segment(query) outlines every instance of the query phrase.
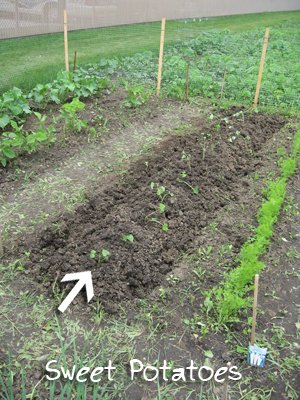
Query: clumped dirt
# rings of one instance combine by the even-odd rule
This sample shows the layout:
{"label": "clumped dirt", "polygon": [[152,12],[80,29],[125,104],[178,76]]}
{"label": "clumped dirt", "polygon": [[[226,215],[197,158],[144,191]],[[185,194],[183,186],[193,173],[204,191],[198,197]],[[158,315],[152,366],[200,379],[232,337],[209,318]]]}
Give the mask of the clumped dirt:
{"label": "clumped dirt", "polygon": [[[142,299],[165,280],[167,274],[179,265],[182,254],[187,252],[191,254],[199,248],[203,229],[219,224],[219,230],[224,234],[224,242],[233,243],[233,252],[237,254],[250,233],[245,226],[256,216],[259,201],[254,194],[249,196],[248,177],[261,165],[260,154],[268,140],[285,125],[283,118],[261,114],[245,115],[244,122],[233,116],[238,110],[234,108],[222,112],[218,130],[215,123],[205,127],[200,119],[195,118],[193,122],[197,132],[187,136],[174,136],[165,140],[155,152],[140,159],[132,165],[121,181],[97,193],[88,193],[86,205],[77,206],[75,214],[66,213],[52,220],[52,225],[23,242],[26,252],[30,252],[30,260],[23,263],[27,273],[53,291],[53,284],[67,273],[85,271],[92,271],[95,295],[94,302],[99,298],[108,312],[115,313],[120,302],[123,306],[133,305],[135,299]],[[248,210],[241,228],[236,227],[235,215],[230,220],[222,211],[235,202],[243,203]],[[156,192],[159,186],[164,186],[164,213],[159,210],[160,199]],[[233,253],[231,258],[227,260],[228,270],[235,266]],[[133,242],[123,240],[122,235],[133,235]],[[110,253],[107,260],[101,255],[103,248]],[[162,231],[163,224],[168,224],[168,231]],[[89,257],[92,250],[96,252],[95,258]],[[193,188],[198,188],[198,194],[193,193]],[[211,276],[210,283],[217,284]],[[216,223],[217,215],[222,215]],[[214,228],[210,237],[214,238]],[[62,290],[66,284],[60,284]],[[151,190],[152,181],[155,185]]]}
{"label": "clumped dirt", "polygon": [[[186,367],[192,359],[200,365],[204,364],[207,350],[213,352],[212,366],[216,369],[231,361],[243,374],[243,383],[235,398],[240,398],[254,388],[268,387],[273,389],[271,399],[288,398],[285,383],[273,372],[274,364],[267,360],[264,370],[247,367],[245,355],[236,351],[237,346],[248,347],[247,318],[251,316],[251,311],[218,333],[210,328],[202,338],[199,326],[192,321],[201,311],[204,293],[217,285],[222,275],[236,266],[241,247],[255,232],[257,210],[262,201],[263,180],[256,176],[257,172],[273,174],[272,179],[279,173],[272,154],[276,153],[279,133],[287,122],[283,117],[258,113],[250,113],[239,106],[226,110],[212,109],[213,119],[193,117],[188,129],[180,128],[149,153],[132,162],[129,169],[105,184],[86,192],[86,202],[76,207],[74,212],[64,212],[47,220],[46,227],[36,229],[34,233],[18,234],[14,240],[14,257],[23,259],[26,285],[37,288],[38,293],[51,297],[59,289],[67,294],[74,284],[59,282],[68,273],[91,270],[95,295],[88,307],[101,303],[105,311],[128,326],[134,325],[139,317],[138,305],[151,299],[163,305],[155,312],[155,307],[150,311],[154,329],[149,333],[146,327],[135,343],[136,357],[140,359],[147,357],[148,362],[154,365],[159,350],[167,360]],[[267,266],[260,279],[259,308],[265,312],[258,315],[258,326],[283,358],[286,350],[281,351],[280,335],[284,332],[297,338],[296,324],[299,318],[294,292],[295,278],[289,270],[284,281],[283,259],[289,248],[280,247],[279,239],[283,237],[290,241],[289,235],[295,228],[285,222],[285,216],[281,214],[266,256],[262,260]],[[45,173],[49,164],[52,171],[57,160],[76,154],[81,145],[85,145],[84,135],[76,139],[64,138],[66,147],[56,146],[51,149],[51,156],[41,152],[42,163],[32,156],[21,156],[17,163],[28,172]],[[157,394],[157,381],[140,386],[141,380],[125,389],[129,400],[153,399]],[[83,316],[82,310],[86,311],[86,293],[81,293],[74,301],[71,310],[72,316],[91,331],[94,327],[89,317],[92,313]],[[26,371],[28,393],[45,375],[45,366],[42,362]],[[143,117],[138,110],[129,110],[123,123],[118,116],[111,122],[114,133],[124,126],[126,119],[139,126]],[[189,396],[186,388],[178,389],[176,399],[200,399],[199,382],[188,382],[188,389],[196,391]],[[148,106],[147,119],[162,128],[165,122],[159,114],[158,100]],[[2,195],[8,199],[12,184],[9,180],[13,169],[7,168],[0,179]],[[101,102],[104,118],[109,107],[118,107],[124,96],[113,94]],[[213,389],[205,382],[202,393],[207,391],[212,398],[221,398],[223,387],[219,385]],[[289,370],[288,380],[296,390],[300,390],[297,372]],[[199,260],[203,275],[200,280],[192,270],[197,266],[188,260]],[[149,339],[155,331],[155,351],[148,353]],[[294,177],[292,189],[299,192],[299,182]],[[274,324],[284,316],[288,316],[281,324],[283,331]],[[158,187],[164,187],[163,200],[157,194]],[[215,256],[204,255],[210,245]],[[125,235],[133,235],[133,242],[123,240]],[[93,121],[87,113],[84,117],[92,127]],[[112,356],[117,348],[108,349],[107,357]],[[104,249],[110,253],[106,260],[101,254]],[[13,357],[18,357],[18,347],[12,349]],[[14,189],[21,187],[22,182],[13,182]],[[96,355],[101,349],[99,343],[94,350]],[[165,205],[163,212],[159,209],[160,202]],[[16,386],[14,394],[19,395],[21,391]],[[40,389],[44,396],[48,396],[47,390]],[[95,251],[95,258],[90,258],[91,251]],[[294,344],[296,355],[300,348]],[[58,320],[62,322],[61,314],[57,313]],[[286,128],[293,136],[293,128]],[[3,345],[0,349],[5,356],[7,360]],[[161,229],[167,223],[168,230]],[[281,275],[275,275],[279,267]],[[183,319],[192,322],[188,326]]]}

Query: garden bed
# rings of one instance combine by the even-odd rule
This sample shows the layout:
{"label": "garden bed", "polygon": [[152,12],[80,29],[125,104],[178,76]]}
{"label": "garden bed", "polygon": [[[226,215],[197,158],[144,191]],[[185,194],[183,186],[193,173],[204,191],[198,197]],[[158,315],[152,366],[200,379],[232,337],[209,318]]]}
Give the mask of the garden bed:
{"label": "garden bed", "polygon": [[[172,368],[188,366],[191,359],[199,366],[206,364],[218,369],[231,361],[244,376],[240,382],[230,382],[231,399],[262,399],[297,398],[299,366],[299,323],[297,290],[299,274],[297,262],[297,218],[296,206],[290,196],[299,197],[298,175],[293,176],[288,184],[289,195],[267,252],[262,259],[267,267],[261,274],[259,299],[258,342],[270,349],[264,370],[249,367],[246,362],[248,347],[251,310],[242,311],[225,325],[218,324],[212,310],[208,310],[205,293],[217,286],[226,274],[238,265],[240,251],[244,243],[253,239],[257,225],[257,212],[263,201],[262,189],[279,176],[277,149],[290,155],[296,120],[235,107],[223,109],[202,103],[192,104],[150,97],[143,106],[134,109],[122,107],[126,94],[120,91],[85,101],[86,109],[79,115],[102,134],[93,137],[84,130],[76,135],[64,133],[63,122],[57,125],[57,144],[29,155],[19,154],[16,167],[11,166],[1,170],[1,192],[3,205],[10,213],[3,213],[3,227],[6,233],[1,292],[1,355],[3,376],[8,360],[8,351],[3,339],[7,340],[12,354],[12,369],[17,370],[25,361],[26,392],[34,397],[34,385],[42,398],[48,398],[49,388],[44,387],[46,362],[61,355],[60,335],[64,346],[75,336],[79,353],[83,349],[85,340],[89,336],[84,362],[88,362],[100,352],[105,360],[111,359],[119,369],[116,379],[104,389],[106,398],[140,400],[159,398],[182,399],[219,399],[224,386],[213,381],[203,383],[188,381],[172,385],[163,381],[146,382],[140,376],[134,381],[130,380],[129,359],[137,358],[152,366],[164,358]],[[57,307],[74,284],[60,283],[66,273],[92,271],[95,297],[87,304],[85,291],[78,295],[65,313],[58,312]],[[13,390],[16,396],[21,394],[21,375],[17,373]],[[73,189],[84,181],[85,189],[70,199]],[[37,212],[46,213],[38,223],[30,221]],[[12,204],[20,198],[25,199],[15,214]],[[58,200],[53,194],[59,187],[65,195]],[[67,351],[70,369],[75,352]],[[32,118],[25,123],[29,131],[36,120]],[[98,123],[94,113],[100,108],[102,117]],[[57,383],[55,394],[60,395],[62,390]],[[118,144],[119,154],[111,155]],[[52,114],[57,117],[58,111],[53,106]],[[127,155],[120,161],[120,150]],[[128,162],[131,154],[139,155]],[[167,396],[163,397],[163,392],[170,388]],[[148,137],[154,139],[144,146]],[[62,331],[58,335],[57,321]],[[150,144],[160,142],[150,149]],[[58,179],[62,174],[64,182]]]}

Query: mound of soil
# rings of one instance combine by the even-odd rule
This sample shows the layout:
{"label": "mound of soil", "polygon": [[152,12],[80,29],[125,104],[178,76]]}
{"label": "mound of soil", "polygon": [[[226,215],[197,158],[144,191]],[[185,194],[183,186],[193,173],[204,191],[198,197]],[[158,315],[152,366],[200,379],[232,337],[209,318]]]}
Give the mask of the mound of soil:
{"label": "mound of soil", "polygon": [[[65,213],[54,219],[49,227],[24,240],[20,251],[30,252],[29,260],[23,263],[27,273],[50,289],[48,294],[53,293],[53,285],[69,272],[92,271],[95,296],[90,303],[100,300],[108,312],[116,312],[119,302],[125,307],[146,296],[166,279],[166,275],[179,265],[183,253],[193,254],[200,246],[203,229],[211,227],[211,238],[213,239],[215,226],[224,236],[224,242],[233,243],[233,253],[238,253],[249,234],[246,223],[241,228],[235,222],[242,217],[246,222],[255,217],[261,197],[249,192],[249,175],[253,174],[258,165],[262,165],[261,155],[265,154],[267,141],[284,126],[284,118],[257,113],[250,114],[244,113],[244,118],[233,116],[241,109],[222,110],[222,115],[209,124],[195,117],[193,123],[195,133],[183,136],[174,136],[164,140],[155,152],[136,161],[119,181],[104,189],[100,188],[98,193],[88,193],[86,204],[77,207],[75,214]],[[249,212],[242,215],[232,215],[228,219],[224,211],[235,202],[247,204]],[[165,208],[161,211],[159,207],[162,200],[157,194],[157,189],[162,186],[166,190],[161,194]],[[101,256],[103,248],[110,252],[108,260]],[[133,242],[125,241],[123,235],[133,235]],[[95,258],[89,257],[93,249],[96,253]],[[161,229],[164,224],[168,225],[168,231]],[[233,259],[227,269],[234,267]],[[59,284],[62,290],[67,284]],[[199,193],[193,192],[196,187]]]}

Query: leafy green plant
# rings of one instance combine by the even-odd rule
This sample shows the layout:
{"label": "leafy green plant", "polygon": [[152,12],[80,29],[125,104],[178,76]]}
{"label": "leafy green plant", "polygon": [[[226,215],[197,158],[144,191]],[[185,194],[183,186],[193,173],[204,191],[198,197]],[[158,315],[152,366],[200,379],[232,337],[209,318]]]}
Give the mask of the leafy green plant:
{"label": "leafy green plant", "polygon": [[[99,252],[98,259],[98,264],[101,265],[101,264],[104,260],[108,260],[110,252],[104,249],[103,249],[101,253],[101,255]],[[90,254],[90,258],[94,258],[96,257],[96,253],[98,253],[94,250],[91,250]]]}
{"label": "leafy green plant", "polygon": [[129,242],[133,243],[134,239],[133,235],[129,234],[131,235],[126,235],[122,234],[122,240],[126,242],[127,241],[131,241]]}
{"label": "leafy green plant", "polygon": [[157,218],[152,218],[148,221],[150,222],[154,222],[160,224],[162,226],[162,230],[165,231],[169,230],[168,229],[168,225],[169,224],[165,223],[164,224],[157,220]]}
{"label": "leafy green plant", "polygon": [[137,86],[129,87],[129,82],[124,79],[123,78],[123,83],[125,86],[127,92],[127,96],[123,103],[126,107],[135,108],[142,104],[146,101],[148,100],[149,96],[145,91],[144,87],[141,85]]}
{"label": "leafy green plant", "polygon": [[[166,196],[169,195],[170,195],[172,198],[173,194],[169,192],[165,193],[166,189],[164,188],[166,187],[161,186],[160,187],[158,183],[151,182],[151,189],[153,190],[155,186],[157,187],[157,191],[156,193],[159,198],[161,201],[161,202],[158,207],[161,213],[163,213],[165,209],[165,204],[163,204],[163,202]],[[169,224],[160,222],[157,218],[153,218],[149,219],[149,217],[157,212],[159,210],[155,210],[155,211],[146,216],[145,219],[146,222],[153,222],[157,223],[161,225],[163,231],[167,231],[168,229],[168,225]],[[164,192],[165,194],[163,195]]]}
{"label": "leafy green plant", "polygon": [[11,120],[15,120],[20,121],[20,117],[26,114],[31,114],[31,110],[23,92],[18,88],[14,87],[14,88],[10,90],[3,94],[3,95],[0,99],[0,126],[2,129],[9,125]]}
{"label": "leafy green plant", "polygon": [[194,273],[200,280],[203,279],[204,273],[205,275],[206,270],[202,271],[202,269],[199,265],[197,270],[193,270]]}
{"label": "leafy green plant", "polygon": [[15,149],[21,150],[21,149],[25,150],[30,154],[35,151],[40,142],[48,141],[50,144],[56,140],[52,135],[55,129],[52,123],[46,130],[44,124],[46,116],[42,117],[40,113],[35,113],[39,120],[37,124],[41,125],[36,133],[32,131],[31,133],[26,132],[22,133],[23,124],[19,127],[16,122],[12,120],[11,125],[15,131],[13,132],[4,132],[0,138],[0,160],[3,166],[6,166],[7,160],[12,159],[16,157]]}
{"label": "leafy green plant", "polygon": [[206,143],[206,137],[204,133],[203,131],[201,134],[203,137],[203,141],[204,141],[203,145],[201,142],[200,145],[202,148],[203,152],[203,156],[202,158],[204,162],[205,158],[205,153],[207,148]]}
{"label": "leafy green plant", "polygon": [[190,162],[191,156],[190,154],[186,154],[184,150],[182,152],[182,159],[186,160],[187,163],[190,170],[191,170],[191,167]]}
{"label": "leafy green plant", "polygon": [[211,257],[212,253],[212,248],[213,250],[212,246],[208,246],[207,249],[203,248],[201,249],[200,247],[198,250],[198,258],[203,261],[205,261],[209,259]]}
{"label": "leafy green plant", "polygon": [[82,111],[86,105],[80,101],[78,97],[73,99],[71,103],[67,103],[62,106],[64,110],[60,110],[61,116],[65,121],[66,126],[69,130],[73,132],[75,129],[79,132],[81,131],[82,127],[88,127],[86,122],[85,120],[81,120],[79,116],[77,114],[76,116],[76,111]]}

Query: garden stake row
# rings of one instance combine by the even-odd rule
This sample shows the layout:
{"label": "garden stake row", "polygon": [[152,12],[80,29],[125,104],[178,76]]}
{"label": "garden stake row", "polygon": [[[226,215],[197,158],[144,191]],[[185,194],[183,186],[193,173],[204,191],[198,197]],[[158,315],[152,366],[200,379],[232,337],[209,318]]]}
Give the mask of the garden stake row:
{"label": "garden stake row", "polygon": [[263,70],[264,63],[265,59],[269,34],[269,28],[267,28],[265,34],[264,43],[263,47],[261,60],[258,78],[255,96],[253,107],[255,110],[257,106],[257,105],[260,87]]}
{"label": "garden stake row", "polygon": [[165,18],[162,18],[161,38],[160,42],[160,46],[159,63],[158,77],[157,88],[157,96],[159,96],[160,92],[161,81],[162,63],[163,55],[164,41],[165,23]]}
{"label": "garden stake row", "polygon": [[253,311],[252,323],[251,338],[251,343],[249,346],[247,361],[250,365],[263,367],[264,365],[265,360],[267,351],[267,349],[263,349],[255,345],[254,346],[255,339],[255,335],[256,315],[257,303],[258,289],[259,275],[257,274],[256,273],[255,278],[254,294]]}

